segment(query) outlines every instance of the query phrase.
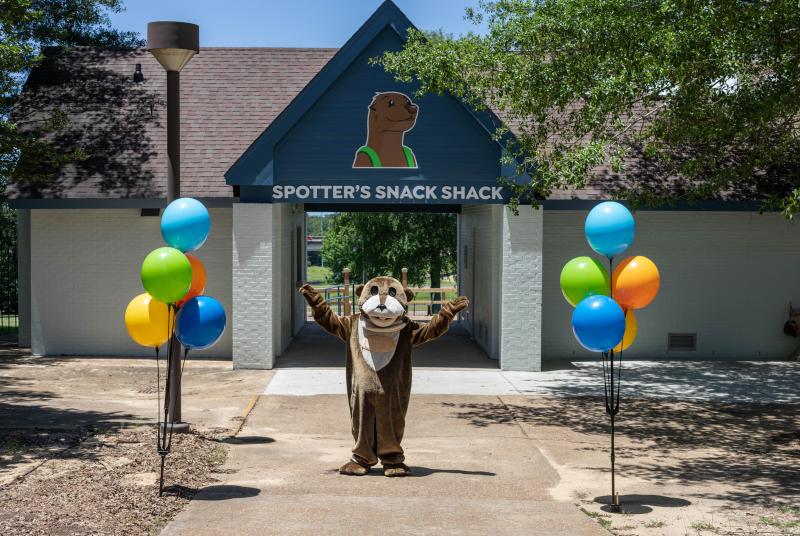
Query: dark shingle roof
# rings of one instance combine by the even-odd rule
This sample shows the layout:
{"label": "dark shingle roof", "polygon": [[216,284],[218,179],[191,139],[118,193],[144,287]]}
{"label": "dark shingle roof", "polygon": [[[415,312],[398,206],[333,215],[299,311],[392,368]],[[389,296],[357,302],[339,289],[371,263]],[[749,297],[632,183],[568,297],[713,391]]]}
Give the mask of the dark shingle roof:
{"label": "dark shingle roof", "polygon": [[[30,128],[59,108],[68,115],[69,127],[52,135],[53,142],[64,148],[83,147],[88,159],[59,169],[54,180],[41,185],[11,184],[7,190],[8,198],[137,198],[166,196],[166,73],[152,56],[144,50],[115,50],[80,47],[47,50],[44,62],[29,75],[25,90],[11,118],[23,129]],[[181,72],[181,194],[196,197],[232,197],[232,188],[225,183],[224,173],[335,53],[337,49],[267,48],[203,48]],[[137,63],[141,63],[145,82],[133,83],[133,75]]]}

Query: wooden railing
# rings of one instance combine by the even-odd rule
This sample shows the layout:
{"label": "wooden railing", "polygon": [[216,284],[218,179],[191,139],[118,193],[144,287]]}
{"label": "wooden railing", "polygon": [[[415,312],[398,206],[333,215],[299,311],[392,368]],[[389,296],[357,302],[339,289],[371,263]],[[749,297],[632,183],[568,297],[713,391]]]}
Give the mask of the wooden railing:
{"label": "wooden railing", "polygon": [[[441,305],[456,298],[458,290],[454,287],[407,287],[407,270],[403,269],[402,282],[405,288],[408,288],[414,292],[414,299],[408,303],[408,315],[414,320],[428,320],[440,309]],[[355,283],[350,282],[350,271],[346,267],[343,271],[343,284],[335,285],[320,289],[326,302],[334,309],[338,315],[348,315],[357,310],[358,296],[355,296]],[[308,318],[311,318],[310,308],[307,308]]]}

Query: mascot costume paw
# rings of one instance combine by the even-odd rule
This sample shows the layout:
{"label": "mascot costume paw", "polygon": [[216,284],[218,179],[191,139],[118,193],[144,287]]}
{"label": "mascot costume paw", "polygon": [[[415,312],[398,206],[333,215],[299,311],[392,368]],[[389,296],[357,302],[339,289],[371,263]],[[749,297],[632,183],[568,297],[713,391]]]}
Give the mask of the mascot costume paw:
{"label": "mascot costume paw", "polygon": [[401,444],[405,426],[405,417],[409,402],[412,376],[412,348],[444,335],[456,314],[467,307],[470,301],[464,296],[447,303],[428,323],[417,323],[407,317],[408,304],[414,293],[392,277],[377,277],[357,287],[359,312],[346,317],[340,317],[331,309],[317,290],[307,284],[298,289],[312,308],[314,318],[321,327],[347,343],[346,377],[351,419],[351,426],[355,443],[350,461],[338,469],[341,474],[364,476],[380,459],[386,476],[408,476],[411,470],[404,464],[404,456]]}

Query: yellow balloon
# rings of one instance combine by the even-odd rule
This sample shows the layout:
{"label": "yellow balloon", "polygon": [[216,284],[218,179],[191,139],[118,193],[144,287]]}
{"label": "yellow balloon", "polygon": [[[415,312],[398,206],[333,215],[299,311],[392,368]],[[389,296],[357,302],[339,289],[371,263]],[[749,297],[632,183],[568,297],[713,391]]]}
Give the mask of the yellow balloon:
{"label": "yellow balloon", "polygon": [[174,326],[174,317],[165,303],[155,300],[146,292],[135,297],[128,305],[125,312],[125,325],[130,336],[135,342],[143,346],[156,347],[165,343],[170,338],[169,328]]}
{"label": "yellow balloon", "polygon": [[625,350],[635,341],[638,328],[637,321],[633,310],[629,309],[626,313],[626,325],[624,335],[622,340],[613,350],[616,354]]}

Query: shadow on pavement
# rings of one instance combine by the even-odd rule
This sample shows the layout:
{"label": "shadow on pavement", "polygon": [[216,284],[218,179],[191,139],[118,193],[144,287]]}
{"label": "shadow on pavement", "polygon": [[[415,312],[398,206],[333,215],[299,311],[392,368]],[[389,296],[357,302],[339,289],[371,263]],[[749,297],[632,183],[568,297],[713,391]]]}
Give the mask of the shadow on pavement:
{"label": "shadow on pavement", "polygon": [[[773,502],[776,496],[800,494],[800,482],[797,478],[797,467],[800,462],[800,438],[796,435],[798,408],[796,404],[744,404],[701,402],[679,402],[654,399],[623,400],[621,412],[618,417],[618,437],[626,441],[617,448],[617,469],[620,474],[656,482],[668,480],[689,484],[736,483],[739,489],[718,498],[723,500],[746,501],[767,504]],[[562,427],[577,433],[594,435],[602,439],[608,438],[609,429],[602,399],[583,397],[541,397],[528,399],[518,404],[490,403],[441,403],[452,410],[452,417],[465,420],[475,427],[488,427],[500,425],[518,425],[553,428]],[[602,442],[588,443],[584,450],[595,450],[605,455],[608,447]],[[782,430],[781,441],[775,441],[776,434]],[[710,490],[706,497],[717,497]],[[662,506],[650,501],[650,506]]]}
{"label": "shadow on pavement", "polygon": [[[97,432],[113,430],[133,422],[142,422],[140,417],[125,412],[79,409],[59,407],[50,402],[61,397],[52,391],[29,388],[35,384],[32,377],[45,367],[63,362],[69,359],[58,357],[50,358],[32,357],[27,349],[4,348],[0,355],[0,471],[10,470],[16,465],[29,463],[32,456],[86,459],[95,457],[94,449],[71,449]],[[20,375],[3,374],[15,368],[25,372]]]}
{"label": "shadow on pavement", "polygon": [[202,488],[193,498],[193,500],[215,501],[246,498],[257,496],[261,491],[257,488],[234,485],[215,485]]}
{"label": "shadow on pavement", "polygon": [[238,436],[234,437],[227,437],[220,439],[216,439],[215,441],[228,444],[243,445],[263,444],[267,444],[275,442],[275,439],[264,436]]}
{"label": "shadow on pavement", "polygon": [[454,474],[481,476],[496,476],[497,473],[485,471],[476,471],[453,469],[440,469],[415,466],[411,467],[413,477],[422,477],[437,473]]}
{"label": "shadow on pavement", "polygon": [[[654,507],[684,507],[693,504],[689,501],[684,499],[664,496],[660,495],[641,495],[632,494],[620,496],[620,502],[622,513],[627,514],[642,514],[651,512]],[[610,506],[612,503],[612,499],[610,495],[595,497],[594,502],[605,505],[601,509],[604,511],[613,511]]]}

